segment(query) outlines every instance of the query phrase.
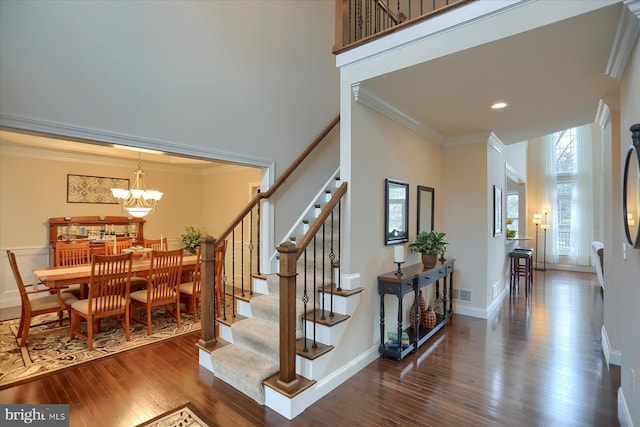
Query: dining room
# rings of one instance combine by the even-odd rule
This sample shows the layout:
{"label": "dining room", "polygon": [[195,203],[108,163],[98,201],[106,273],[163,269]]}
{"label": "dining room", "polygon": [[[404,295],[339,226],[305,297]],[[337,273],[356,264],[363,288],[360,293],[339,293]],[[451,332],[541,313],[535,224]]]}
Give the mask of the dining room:
{"label": "dining room", "polygon": [[[138,168],[143,171],[144,187],[164,193],[155,211],[141,219],[144,226],[144,237],[148,239],[166,239],[166,249],[182,248],[181,238],[188,226],[213,236],[225,227],[249,200],[255,188],[260,186],[262,168],[179,156],[144,149],[118,148],[109,145],[56,139],[1,130],[0,135],[0,202],[3,207],[14,207],[0,211],[0,246],[3,250],[0,256],[0,305],[2,309],[20,306],[20,296],[10,269],[5,249],[13,250],[25,280],[30,282],[36,279],[32,271],[55,265],[49,218],[72,218],[93,217],[100,218],[117,217],[132,218],[114,198],[96,198],[100,191],[110,193],[110,183],[117,182],[132,188],[135,178],[134,173]],[[117,225],[105,221],[91,229],[84,228],[77,240],[110,240],[112,230],[119,240],[138,231],[128,229],[136,221],[126,220],[126,224],[117,224],[118,232],[109,228]],[[70,233],[62,236],[53,236],[54,242],[75,239]],[[59,230],[77,225],[69,220]],[[80,192],[72,192],[79,182],[84,186]]]}

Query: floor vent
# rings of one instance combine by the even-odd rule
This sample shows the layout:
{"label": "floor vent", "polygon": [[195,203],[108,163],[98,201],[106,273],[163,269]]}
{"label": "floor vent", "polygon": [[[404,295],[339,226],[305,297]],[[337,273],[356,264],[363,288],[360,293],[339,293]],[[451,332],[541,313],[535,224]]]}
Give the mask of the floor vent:
{"label": "floor vent", "polygon": [[453,292],[453,299],[456,300],[468,302],[472,302],[472,291],[470,290],[458,289],[454,289]]}

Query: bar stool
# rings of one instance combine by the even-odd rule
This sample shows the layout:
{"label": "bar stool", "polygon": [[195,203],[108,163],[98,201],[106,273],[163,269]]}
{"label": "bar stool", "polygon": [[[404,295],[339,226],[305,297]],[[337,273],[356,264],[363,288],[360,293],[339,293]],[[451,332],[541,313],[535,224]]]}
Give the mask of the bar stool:
{"label": "bar stool", "polygon": [[533,270],[533,249],[527,248],[523,248],[517,247],[509,253],[510,263],[510,290],[519,287],[520,276],[525,278],[525,295],[528,297],[530,289],[532,288]]}

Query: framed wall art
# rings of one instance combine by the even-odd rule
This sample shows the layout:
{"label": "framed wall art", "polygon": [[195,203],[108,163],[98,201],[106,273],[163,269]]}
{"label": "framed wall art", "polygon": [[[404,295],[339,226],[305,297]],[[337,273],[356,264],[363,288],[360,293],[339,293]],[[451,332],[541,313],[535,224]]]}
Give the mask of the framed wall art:
{"label": "framed wall art", "polygon": [[498,236],[502,235],[503,231],[503,211],[502,188],[494,184],[493,189],[493,194],[494,204],[493,208],[494,214],[494,218],[493,235]]}
{"label": "framed wall art", "polygon": [[111,188],[129,188],[130,179],[128,179],[81,175],[67,174],[67,203],[81,203],[104,204],[118,204],[118,201],[112,196]]}

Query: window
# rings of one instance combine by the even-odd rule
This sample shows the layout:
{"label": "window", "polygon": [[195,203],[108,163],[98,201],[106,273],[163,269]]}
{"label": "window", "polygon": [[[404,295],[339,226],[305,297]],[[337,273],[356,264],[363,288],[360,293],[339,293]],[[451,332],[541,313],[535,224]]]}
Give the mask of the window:
{"label": "window", "polygon": [[507,231],[511,230],[516,231],[514,235],[518,235],[519,225],[519,193],[511,193],[506,195],[507,217],[506,215],[507,223]]}
{"label": "window", "polygon": [[576,129],[573,128],[554,134],[555,146],[556,168],[556,192],[557,222],[558,228],[556,246],[558,250],[558,255],[574,255],[575,250],[575,236],[572,236],[571,230],[572,220],[572,203],[576,188],[576,170],[577,162]]}

